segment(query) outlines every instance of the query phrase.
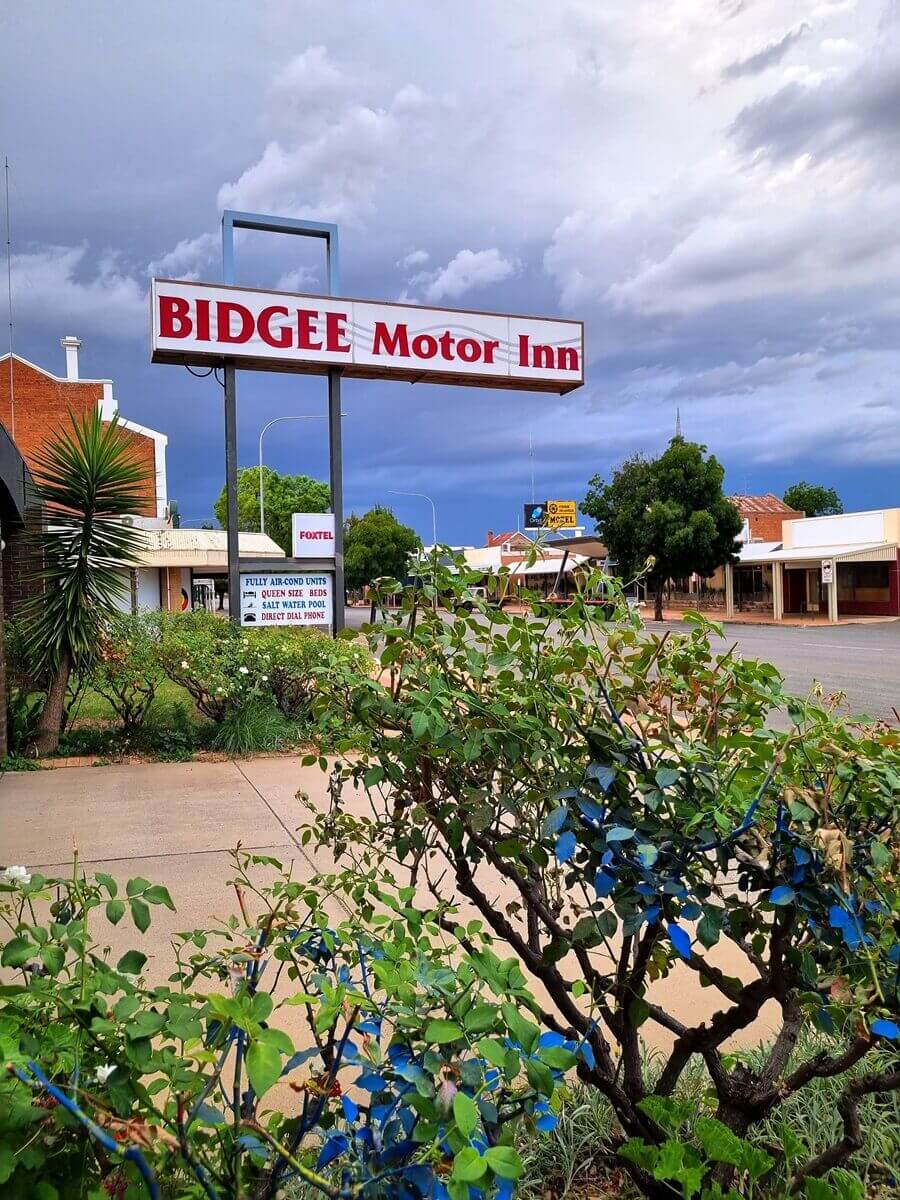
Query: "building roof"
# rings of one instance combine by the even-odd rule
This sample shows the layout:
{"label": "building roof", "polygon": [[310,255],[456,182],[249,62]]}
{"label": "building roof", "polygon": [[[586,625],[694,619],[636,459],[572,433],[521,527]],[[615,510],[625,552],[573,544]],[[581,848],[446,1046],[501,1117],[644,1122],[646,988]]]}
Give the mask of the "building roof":
{"label": "building roof", "polygon": [[896,561],[898,548],[896,543],[857,543],[783,549],[780,543],[750,543],[742,547],[740,554],[740,563],[761,562],[772,563],[779,562],[788,564],[809,562],[818,563],[825,559],[841,560],[846,562],[885,561]]}
{"label": "building roof", "polygon": [[[178,529],[139,530],[146,546],[140,553],[140,564],[150,567],[181,566],[213,568],[227,567],[227,532],[223,530]],[[284,558],[284,552],[268,535],[260,533],[239,533],[239,553],[242,558]]]}
{"label": "building roof", "polygon": [[506,542],[531,543],[532,539],[525,534],[518,530],[504,531],[498,533],[488,530],[486,542],[486,546],[491,547],[501,545]]}
{"label": "building roof", "polygon": [[733,495],[728,498],[737,507],[741,516],[746,517],[753,515],[774,514],[781,515],[802,516],[800,512],[792,508],[772,493],[757,496],[747,495]]}
{"label": "building roof", "polygon": [[570,537],[563,537],[547,542],[547,547],[556,550],[563,550],[576,551],[589,557],[597,559],[607,559],[609,555],[608,548],[599,539],[596,535],[582,535]]}
{"label": "building roof", "polygon": [[[511,575],[516,576],[555,575],[559,573],[564,561],[562,556],[551,558],[545,558],[530,565],[507,564]],[[565,561],[563,573],[568,574],[580,565],[588,561],[585,555],[570,554]]]}

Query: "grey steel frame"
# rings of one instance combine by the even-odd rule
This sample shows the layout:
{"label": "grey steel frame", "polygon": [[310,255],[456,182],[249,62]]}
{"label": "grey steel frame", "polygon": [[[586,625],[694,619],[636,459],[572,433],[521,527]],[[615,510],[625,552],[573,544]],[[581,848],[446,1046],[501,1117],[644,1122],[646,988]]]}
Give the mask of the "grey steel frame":
{"label": "grey steel frame", "polygon": [[[320,238],[326,242],[326,294],[333,295],[340,291],[338,225],[229,210],[224,210],[222,217],[223,283],[234,284],[234,229],[239,228]],[[344,593],[343,514],[341,397],[341,369],[329,369],[328,374],[328,411],[330,484],[335,525],[334,593],[332,630],[335,636],[344,628]],[[240,623],[240,574],[237,491],[236,370],[234,360],[224,359],[225,455],[228,530],[227,537],[230,618],[235,625]],[[270,560],[269,570],[279,561]]]}

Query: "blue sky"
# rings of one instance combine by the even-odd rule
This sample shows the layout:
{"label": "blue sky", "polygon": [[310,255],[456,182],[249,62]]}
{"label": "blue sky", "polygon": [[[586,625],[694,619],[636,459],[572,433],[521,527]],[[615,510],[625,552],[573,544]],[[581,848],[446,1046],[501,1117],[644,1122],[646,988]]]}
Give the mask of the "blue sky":
{"label": "blue sky", "polygon": [[[62,334],[82,338],[82,373],[112,379],[123,413],[169,434],[169,492],[192,524],[208,517],[222,481],[222,400],[214,382],[148,362],[146,291],[151,273],[219,279],[218,214],[224,206],[336,221],[341,225],[344,294],[576,317],[586,320],[587,385],[566,397],[357,381],[344,384],[346,505],[359,510],[381,501],[429,538],[428,504],[389,495],[392,488],[433,495],[442,540],[477,543],[489,528],[512,527],[530,493],[529,433],[534,438],[536,495],[582,498],[587,480],[636,451],[658,452],[672,432],[678,407],[686,436],[705,442],[724,461],[731,491],[777,491],[801,477],[837,485],[849,509],[900,503],[897,325],[900,318],[900,248],[896,233],[900,180],[900,23],[897,4],[883,0],[581,0],[457,3],[453,7],[409,2],[130,3],[9,5],[0,20],[5,55],[0,87],[0,150],[11,162],[15,347],[24,356],[63,374]],[[258,428],[275,414],[325,411],[324,380],[245,374],[239,377],[240,461],[255,462]],[[316,245],[247,234],[237,249],[241,282],[315,291],[324,278]],[[269,433],[265,461],[282,470],[326,474],[325,422],[296,422]]]}

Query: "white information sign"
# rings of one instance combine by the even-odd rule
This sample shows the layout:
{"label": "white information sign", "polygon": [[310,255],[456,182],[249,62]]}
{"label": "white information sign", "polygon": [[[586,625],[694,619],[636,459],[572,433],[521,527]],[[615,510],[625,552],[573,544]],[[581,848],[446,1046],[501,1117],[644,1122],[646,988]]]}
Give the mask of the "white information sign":
{"label": "white information sign", "polygon": [[821,581],[823,585],[827,585],[833,583],[833,571],[834,567],[833,560],[829,559],[823,559],[821,566]]}
{"label": "white information sign", "polygon": [[268,573],[240,574],[241,596],[240,613],[242,626],[272,627],[277,626],[330,626],[332,617],[333,579],[332,574],[307,572],[299,573],[272,572]]}
{"label": "white information sign", "polygon": [[334,513],[293,513],[292,518],[292,540],[293,558],[333,558],[335,553],[335,528]]}
{"label": "white information sign", "polygon": [[241,368],[323,373],[339,365],[346,377],[387,378],[565,393],[584,383],[583,322],[268,291],[191,281],[153,279],[151,291],[152,362],[218,364],[225,357]]}

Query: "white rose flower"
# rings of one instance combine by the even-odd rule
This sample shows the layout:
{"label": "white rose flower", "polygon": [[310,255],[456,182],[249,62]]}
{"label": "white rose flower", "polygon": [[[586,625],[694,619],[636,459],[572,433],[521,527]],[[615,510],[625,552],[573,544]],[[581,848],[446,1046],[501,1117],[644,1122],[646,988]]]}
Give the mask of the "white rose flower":
{"label": "white rose flower", "polygon": [[30,883],[32,877],[25,866],[17,865],[11,865],[0,871],[0,883],[9,884],[17,886],[25,886]]}
{"label": "white rose flower", "polygon": [[245,666],[241,666],[239,669],[239,673],[245,675],[249,674],[249,669]]}
{"label": "white rose flower", "polygon": [[108,1079],[116,1069],[115,1065],[111,1064],[105,1064],[105,1065],[98,1067],[96,1076],[98,1084],[105,1084]]}
{"label": "white rose flower", "polygon": [[181,668],[184,669],[188,669],[189,665],[189,664],[186,660],[182,660],[181,664]]}
{"label": "white rose flower", "polygon": [[263,682],[267,682],[268,680],[268,676],[266,675],[262,675],[261,677],[261,681]]}

